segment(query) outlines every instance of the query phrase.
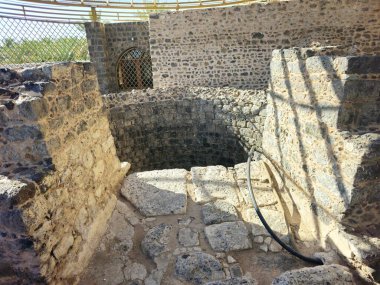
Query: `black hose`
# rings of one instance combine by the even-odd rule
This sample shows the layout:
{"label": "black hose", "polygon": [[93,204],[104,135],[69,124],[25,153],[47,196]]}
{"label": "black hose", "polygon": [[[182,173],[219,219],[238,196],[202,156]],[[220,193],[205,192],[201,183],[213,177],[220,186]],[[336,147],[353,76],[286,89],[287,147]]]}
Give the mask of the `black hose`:
{"label": "black hose", "polygon": [[250,170],[251,160],[251,150],[249,153],[247,163],[247,184],[251,200],[252,200],[254,208],[259,218],[263,225],[274,240],[277,242],[286,250],[291,254],[299,258],[304,261],[318,265],[323,265],[323,261],[320,258],[308,257],[301,254],[286,244],[275,234],[267,223],[262,214],[257,203],[253,193],[251,182]]}

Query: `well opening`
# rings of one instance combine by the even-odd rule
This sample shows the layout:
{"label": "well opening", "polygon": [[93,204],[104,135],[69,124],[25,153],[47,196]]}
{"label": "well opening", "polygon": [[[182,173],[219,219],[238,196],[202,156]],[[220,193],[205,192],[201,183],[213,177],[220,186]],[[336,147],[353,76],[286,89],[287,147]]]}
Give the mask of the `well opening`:
{"label": "well opening", "polygon": [[[102,96],[109,110],[109,117],[118,155],[121,160],[128,160],[132,166],[131,171],[140,171],[176,168],[183,168],[189,170],[194,166],[221,165],[228,167],[246,161],[248,152],[251,146],[261,144],[261,134],[265,113],[265,97],[264,92],[254,91],[243,91],[230,88],[189,88],[185,89],[178,88],[158,89],[144,91],[135,91],[131,93],[119,93]],[[256,96],[258,100],[254,102],[247,99],[251,96]]]}

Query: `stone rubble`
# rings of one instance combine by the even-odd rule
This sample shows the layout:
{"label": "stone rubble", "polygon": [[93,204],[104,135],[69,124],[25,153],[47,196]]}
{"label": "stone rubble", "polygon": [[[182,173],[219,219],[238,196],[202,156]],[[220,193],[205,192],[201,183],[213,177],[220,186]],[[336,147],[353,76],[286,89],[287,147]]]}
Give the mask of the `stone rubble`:
{"label": "stone rubble", "polygon": [[[211,166],[193,168],[190,172],[180,169],[133,173],[126,178],[123,189],[123,198],[118,200],[106,234],[87,271],[82,277],[80,285],[87,285],[95,280],[99,284],[115,284],[120,281],[127,284],[146,285],[174,284],[245,285],[269,284],[277,276],[277,280],[292,280],[294,273],[285,273],[290,269],[301,270],[306,265],[288,254],[273,240],[261,225],[249,204],[241,203],[238,207],[234,207],[239,175],[234,168],[229,168]],[[149,189],[161,191],[165,189],[182,193],[177,195],[178,199],[187,203],[181,208],[187,212],[150,216],[154,212],[163,214],[169,205],[156,196],[149,194]],[[262,207],[263,214],[276,233],[283,239],[288,239],[288,234],[283,213],[272,205]],[[267,270],[268,258],[273,258],[276,268],[263,279],[260,273]],[[192,192],[191,181],[198,186],[201,199],[194,200],[196,196]],[[348,281],[350,273],[341,271],[341,267],[336,267],[336,274],[343,274]],[[331,259],[332,252],[320,252],[319,255]],[[148,208],[141,205],[153,203],[153,196],[159,201]],[[307,269],[304,274],[313,276],[314,271]],[[117,275],[112,282],[109,271]],[[226,187],[222,187],[227,178],[230,183]],[[190,197],[183,201],[183,193]],[[204,199],[210,192],[212,199]],[[239,172],[244,167],[236,166]],[[264,178],[262,183],[267,184],[268,180]],[[116,250],[116,256],[109,255]],[[314,245],[307,243],[309,249]],[[264,171],[260,177],[266,177]],[[123,200],[128,195],[129,201]],[[332,262],[340,262],[337,258]],[[181,187],[180,192],[175,186]],[[335,271],[333,267],[327,270]]]}

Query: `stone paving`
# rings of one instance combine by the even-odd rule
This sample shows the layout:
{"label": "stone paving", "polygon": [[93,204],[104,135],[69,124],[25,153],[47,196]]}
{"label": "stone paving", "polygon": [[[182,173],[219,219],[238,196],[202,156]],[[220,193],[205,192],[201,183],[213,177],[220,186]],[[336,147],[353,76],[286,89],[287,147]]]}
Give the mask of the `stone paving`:
{"label": "stone paving", "polygon": [[[310,268],[310,266],[285,252],[267,233],[256,216],[248,199],[246,185],[244,181],[245,165],[239,164],[232,168],[226,168],[222,166],[195,167],[188,171],[182,169],[160,170],[136,173],[127,176],[114,212],[109,222],[109,227],[81,280],[80,285],[104,284],[115,285],[121,284],[138,285],[166,285],[205,284],[210,285],[271,284],[303,284],[309,277],[313,284],[354,284],[352,275],[347,268],[335,264]],[[276,233],[283,239],[289,242],[288,228],[283,214],[271,189],[271,182],[261,162],[252,162],[252,180],[263,214]],[[320,250],[313,243],[296,241],[304,253],[309,254]],[[328,264],[335,263],[339,261],[332,250],[318,254],[328,257]]]}

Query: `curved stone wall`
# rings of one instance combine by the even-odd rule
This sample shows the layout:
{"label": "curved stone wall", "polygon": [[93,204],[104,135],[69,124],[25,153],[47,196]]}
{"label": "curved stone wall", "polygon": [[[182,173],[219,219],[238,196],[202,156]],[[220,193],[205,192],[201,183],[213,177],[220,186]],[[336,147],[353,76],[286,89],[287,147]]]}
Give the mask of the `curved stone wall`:
{"label": "curved stone wall", "polygon": [[108,110],[111,128],[119,157],[131,163],[133,171],[172,168],[184,168],[188,169],[193,166],[216,165],[232,166],[237,163],[245,161],[247,157],[247,152],[252,145],[261,145],[262,133],[265,116],[266,98],[265,92],[252,90],[239,90],[231,88],[169,88],[161,89],[136,90],[131,92],[104,95],[103,99]]}

